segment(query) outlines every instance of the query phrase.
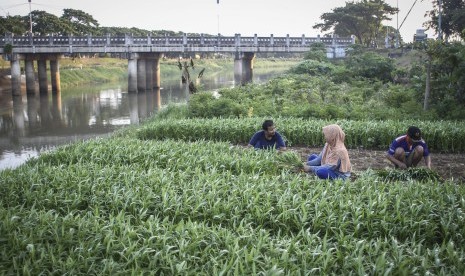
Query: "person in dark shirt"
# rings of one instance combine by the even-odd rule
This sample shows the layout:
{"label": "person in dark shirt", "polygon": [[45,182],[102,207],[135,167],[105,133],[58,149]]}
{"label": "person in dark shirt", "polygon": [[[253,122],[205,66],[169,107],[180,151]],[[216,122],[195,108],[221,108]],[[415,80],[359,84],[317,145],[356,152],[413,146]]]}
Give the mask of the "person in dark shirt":
{"label": "person in dark shirt", "polygon": [[272,120],[265,120],[262,126],[262,130],[255,133],[250,140],[248,146],[257,149],[276,149],[281,151],[286,150],[286,146],[284,141],[280,133],[276,131],[276,128]]}
{"label": "person in dark shirt", "polygon": [[410,126],[408,129],[406,134],[398,137],[393,140],[391,144],[387,153],[387,159],[393,163],[395,167],[403,169],[411,167],[415,167],[418,165],[422,158],[424,158],[426,167],[431,169],[431,159],[430,155],[429,150],[426,143],[422,138],[421,131],[418,127],[414,126]]}

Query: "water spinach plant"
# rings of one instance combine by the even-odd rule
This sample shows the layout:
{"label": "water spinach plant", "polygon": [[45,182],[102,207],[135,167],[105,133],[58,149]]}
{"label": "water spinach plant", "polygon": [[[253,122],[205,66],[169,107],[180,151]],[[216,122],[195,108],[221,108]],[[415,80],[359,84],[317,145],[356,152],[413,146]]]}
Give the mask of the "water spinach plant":
{"label": "water spinach plant", "polygon": [[[449,152],[456,153],[465,152],[465,121],[402,121],[386,120],[382,121],[372,120],[337,120],[307,119],[287,117],[278,117],[274,119],[280,133],[284,135],[289,145],[321,146],[324,140],[321,130],[323,126],[333,123],[337,123],[343,128],[346,135],[345,144],[351,148],[362,147],[368,149],[387,149],[393,138],[406,133],[406,129],[410,124],[421,126],[424,138],[427,142],[430,149],[439,152]],[[163,139],[167,138],[191,141],[202,139],[217,141],[226,141],[236,144],[243,144],[247,142],[266,117],[251,117],[249,118],[195,118],[155,120],[146,124],[136,131],[137,137],[141,139]]]}
{"label": "water spinach plant", "polygon": [[450,182],[438,183],[433,181],[419,182],[413,180],[386,182],[375,174],[366,174],[349,183],[338,181],[321,181],[301,173],[296,173],[281,163],[296,160],[291,151],[282,157],[273,151],[255,151],[223,141],[174,139],[140,139],[132,134],[87,141],[65,146],[30,161],[17,169],[0,171],[0,274],[81,274],[104,275],[152,274],[163,275],[233,275],[374,274],[429,274],[460,275],[465,269],[465,250],[463,240],[465,233],[465,186]]}

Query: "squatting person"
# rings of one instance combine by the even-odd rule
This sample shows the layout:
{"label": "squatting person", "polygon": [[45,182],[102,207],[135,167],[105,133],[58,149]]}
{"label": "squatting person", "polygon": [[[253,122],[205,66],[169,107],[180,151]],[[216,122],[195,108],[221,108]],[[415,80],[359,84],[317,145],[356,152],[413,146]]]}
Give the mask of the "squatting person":
{"label": "squatting person", "polygon": [[393,163],[396,168],[405,169],[411,167],[415,167],[418,165],[422,158],[424,158],[426,167],[431,169],[431,159],[429,151],[426,142],[422,138],[421,131],[418,127],[414,126],[410,126],[407,131],[407,133],[394,139],[391,144],[387,153],[387,159]]}

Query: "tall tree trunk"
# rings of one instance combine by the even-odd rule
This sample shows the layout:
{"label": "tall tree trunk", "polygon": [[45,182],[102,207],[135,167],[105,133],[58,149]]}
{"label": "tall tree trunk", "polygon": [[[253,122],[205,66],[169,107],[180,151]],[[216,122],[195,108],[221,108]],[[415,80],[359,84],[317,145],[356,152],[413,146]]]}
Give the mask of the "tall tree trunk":
{"label": "tall tree trunk", "polygon": [[423,109],[426,111],[429,107],[429,102],[431,87],[430,83],[431,81],[431,74],[432,60],[431,62],[432,57],[430,56],[428,57],[427,66],[426,78],[425,89],[425,93],[424,104]]}

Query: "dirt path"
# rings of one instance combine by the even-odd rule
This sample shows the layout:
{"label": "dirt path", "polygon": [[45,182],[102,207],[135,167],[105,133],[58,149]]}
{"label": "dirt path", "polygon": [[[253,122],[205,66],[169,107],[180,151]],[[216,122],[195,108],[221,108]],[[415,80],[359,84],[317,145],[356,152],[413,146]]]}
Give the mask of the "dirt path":
{"label": "dirt path", "polygon": [[[432,167],[439,175],[445,179],[452,179],[463,182],[465,181],[465,154],[451,154],[431,153]],[[392,164],[385,158],[386,151],[382,151],[359,149],[349,149],[349,156],[353,167],[352,171],[356,174],[369,168],[376,169],[393,168]],[[305,160],[309,153],[319,153],[320,148],[291,147],[287,148],[297,152],[302,156],[302,160]],[[424,162],[422,160],[419,166],[424,166]]]}

